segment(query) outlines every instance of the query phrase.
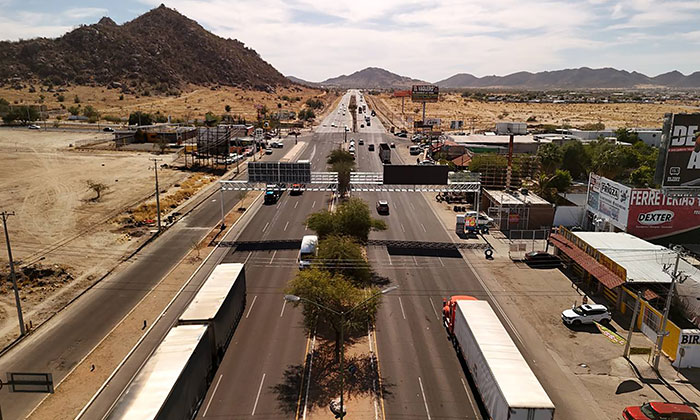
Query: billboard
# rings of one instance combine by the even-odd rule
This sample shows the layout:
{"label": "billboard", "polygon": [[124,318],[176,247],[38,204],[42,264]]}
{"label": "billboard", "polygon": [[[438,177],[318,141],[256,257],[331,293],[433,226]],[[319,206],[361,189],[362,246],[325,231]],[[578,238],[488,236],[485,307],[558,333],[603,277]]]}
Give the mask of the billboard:
{"label": "billboard", "polygon": [[661,183],[663,187],[700,187],[700,132],[698,128],[700,124],[700,114],[673,114],[669,135],[666,141],[666,156]]}
{"label": "billboard", "polygon": [[399,91],[394,91],[393,94],[394,97],[407,97],[411,96],[411,90],[397,90]]}
{"label": "billboard", "polygon": [[440,126],[441,124],[441,119],[439,118],[426,118],[425,123],[427,125],[432,127],[435,126]]}
{"label": "billboard", "polygon": [[620,229],[625,230],[627,226],[629,207],[629,200],[631,193],[631,188],[592,173],[591,172],[589,180],[587,210],[608,221]]}
{"label": "billboard", "polygon": [[684,237],[695,237],[695,243],[700,236],[700,197],[675,197],[665,195],[661,190],[645,188],[634,188],[631,194],[627,227],[627,232],[633,235],[646,240],[667,240],[676,243],[685,243]]}
{"label": "billboard", "polygon": [[438,102],[439,92],[438,86],[432,85],[413,85],[411,95],[412,101],[417,102]]}
{"label": "billboard", "polygon": [[389,185],[447,185],[449,166],[445,165],[383,165],[383,183]]}

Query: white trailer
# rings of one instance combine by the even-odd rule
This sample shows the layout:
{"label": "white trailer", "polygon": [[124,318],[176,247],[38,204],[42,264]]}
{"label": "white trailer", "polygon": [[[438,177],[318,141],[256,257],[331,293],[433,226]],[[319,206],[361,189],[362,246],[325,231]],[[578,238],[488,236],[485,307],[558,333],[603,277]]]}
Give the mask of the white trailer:
{"label": "white trailer", "polygon": [[188,420],[192,418],[206,392],[213,369],[212,350],[213,339],[208,325],[188,325],[173,327],[134,378],[109,412],[107,419],[150,420]]}
{"label": "white trailer", "polygon": [[516,346],[487,301],[475,300],[458,300],[454,317],[453,336],[457,349],[461,352],[485,406],[493,420],[553,420],[555,407]]}
{"label": "white trailer", "polygon": [[227,263],[216,266],[180,317],[178,323],[182,325],[194,325],[201,324],[210,326],[214,337],[215,350],[217,360],[222,357],[244,310],[246,299],[246,284],[244,264],[238,263]]}

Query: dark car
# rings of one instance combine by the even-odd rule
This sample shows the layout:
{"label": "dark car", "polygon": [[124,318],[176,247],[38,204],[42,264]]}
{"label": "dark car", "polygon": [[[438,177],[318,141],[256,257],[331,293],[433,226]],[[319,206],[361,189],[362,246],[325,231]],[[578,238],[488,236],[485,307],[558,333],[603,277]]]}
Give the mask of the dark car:
{"label": "dark car", "polygon": [[104,127],[103,130],[105,132],[114,132],[114,129],[110,127]]}
{"label": "dark car", "polygon": [[384,200],[378,200],[376,204],[376,208],[378,213],[380,214],[384,214],[388,215],[390,211],[389,208],[388,201]]}
{"label": "dark car", "polygon": [[640,406],[634,406],[626,407],[622,412],[624,420],[697,420],[697,417],[692,408],[686,405],[662,402],[648,402]]}
{"label": "dark car", "polygon": [[548,253],[543,251],[533,251],[525,254],[525,259],[526,263],[532,267],[543,268],[552,268],[559,267],[562,263],[561,259],[557,256]]}
{"label": "dark car", "polygon": [[368,147],[368,151],[374,151],[375,149],[374,144],[369,144]]}
{"label": "dark car", "polygon": [[403,138],[407,138],[407,133],[405,132],[400,132],[395,135],[398,137]]}

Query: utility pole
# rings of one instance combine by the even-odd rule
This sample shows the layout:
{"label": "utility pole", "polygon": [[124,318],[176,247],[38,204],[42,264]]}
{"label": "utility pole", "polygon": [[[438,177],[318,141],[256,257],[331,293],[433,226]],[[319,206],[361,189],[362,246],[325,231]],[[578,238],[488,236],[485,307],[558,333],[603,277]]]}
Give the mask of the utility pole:
{"label": "utility pole", "polygon": [[160,205],[159,198],[158,171],[157,170],[158,166],[157,162],[163,160],[154,158],[150,160],[154,161],[155,183],[156,200],[157,210],[157,217],[158,231],[161,231],[162,228],[161,221]]}
{"label": "utility pole", "polygon": [[18,316],[18,320],[20,329],[20,335],[24,336],[26,333],[22,314],[21,305],[14,267],[13,259],[11,251],[10,241],[7,226],[7,217],[15,215],[14,212],[1,211],[0,214],[2,217],[4,231],[6,240],[8,255],[10,270],[10,275],[13,287],[15,297]]}
{"label": "utility pole", "polygon": [[637,295],[637,299],[635,305],[635,307],[628,332],[628,335],[625,347],[624,353],[624,357],[628,359],[631,346],[631,341],[634,329],[635,329],[637,318],[639,311],[641,305],[642,293],[638,291]]}
{"label": "utility pole", "polygon": [[666,330],[670,308],[675,287],[677,282],[681,276],[681,274],[678,270],[682,249],[679,245],[672,248],[676,253],[676,258],[674,268],[671,277],[672,279],[664,310],[661,327],[657,334],[656,352],[654,360],[654,369],[658,375],[659,371],[658,368],[660,360],[662,348],[665,336],[667,335]]}

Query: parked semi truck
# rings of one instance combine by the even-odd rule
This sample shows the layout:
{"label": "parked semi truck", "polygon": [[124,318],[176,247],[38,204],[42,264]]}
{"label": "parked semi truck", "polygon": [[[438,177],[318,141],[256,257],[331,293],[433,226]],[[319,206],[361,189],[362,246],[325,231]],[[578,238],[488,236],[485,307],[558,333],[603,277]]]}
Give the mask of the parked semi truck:
{"label": "parked semi truck", "polygon": [[553,420],[555,407],[491,307],[489,303],[470,296],[453,296],[443,301],[443,321],[453,345],[466,364],[490,418],[494,420]]}
{"label": "parked semi truck", "polygon": [[379,155],[380,159],[383,164],[390,164],[391,162],[391,151],[390,146],[386,143],[380,143],[379,146]]}

